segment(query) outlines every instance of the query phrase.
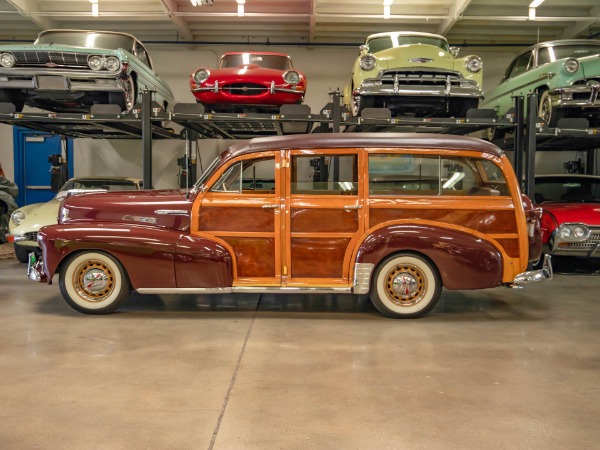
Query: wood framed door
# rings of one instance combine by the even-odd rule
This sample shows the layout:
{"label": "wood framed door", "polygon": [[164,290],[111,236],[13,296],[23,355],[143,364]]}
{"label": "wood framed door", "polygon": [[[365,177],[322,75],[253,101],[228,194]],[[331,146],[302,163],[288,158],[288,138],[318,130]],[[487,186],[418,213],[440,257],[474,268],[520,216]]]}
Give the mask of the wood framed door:
{"label": "wood framed door", "polygon": [[198,228],[199,234],[209,235],[218,239],[227,247],[234,256],[234,286],[281,286],[281,212],[283,201],[280,167],[281,156],[279,152],[268,152],[257,155],[246,155],[225,168],[218,179],[203,196],[198,216]]}
{"label": "wood framed door", "polygon": [[364,164],[360,151],[355,149],[333,149],[329,150],[292,150],[287,154],[285,164],[286,193],[284,234],[285,250],[283,274],[283,284],[289,286],[317,286],[322,287],[349,286],[351,282],[350,263],[353,249],[364,229],[365,216],[364,201],[365,197],[362,165]]}

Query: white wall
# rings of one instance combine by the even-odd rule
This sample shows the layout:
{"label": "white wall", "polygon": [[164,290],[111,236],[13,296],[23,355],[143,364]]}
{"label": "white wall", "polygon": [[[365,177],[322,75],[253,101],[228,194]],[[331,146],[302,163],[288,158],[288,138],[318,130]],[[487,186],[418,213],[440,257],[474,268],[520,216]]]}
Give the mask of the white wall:
{"label": "white wall", "polygon": [[[220,55],[227,51],[275,51],[290,54],[296,67],[307,75],[308,87],[305,102],[316,114],[330,99],[329,92],[338,88],[342,90],[349,79],[351,67],[358,52],[358,48],[334,47],[320,47],[240,46],[217,46],[213,47],[169,44],[165,45],[156,44],[147,46],[156,70],[172,88],[177,102],[194,103],[195,99],[189,90],[188,78],[191,73],[200,66],[214,67]],[[74,176],[97,175],[134,176],[142,177],[142,140],[109,140],[75,139],[74,151]],[[185,153],[185,142],[181,140],[153,141],[153,183],[155,188],[177,187],[177,170],[176,159]],[[497,85],[510,61],[521,48],[464,48],[460,55],[477,54],[484,60],[484,75],[483,88],[488,90]],[[12,127],[0,124],[0,162],[7,176],[12,179],[14,174]],[[227,141],[199,140],[201,153],[205,165],[221,150],[227,146]],[[575,158],[558,155],[558,158],[544,158],[544,172],[562,172],[562,161]]]}

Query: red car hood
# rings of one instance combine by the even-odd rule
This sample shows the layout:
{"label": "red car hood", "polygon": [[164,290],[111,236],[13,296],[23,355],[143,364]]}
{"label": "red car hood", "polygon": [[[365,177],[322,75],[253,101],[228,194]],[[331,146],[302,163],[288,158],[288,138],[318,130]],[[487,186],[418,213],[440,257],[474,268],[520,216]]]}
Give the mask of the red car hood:
{"label": "red car hood", "polygon": [[[144,191],[125,191],[105,193],[90,193],[70,196],[64,200],[59,213],[60,223],[99,222],[109,222],[151,225],[175,229],[184,230],[189,228],[192,199],[187,199],[184,190],[146,190]],[[66,208],[67,214],[63,213]]]}
{"label": "red car hood", "polygon": [[229,81],[233,81],[242,78],[247,81],[251,78],[274,80],[278,82],[283,82],[282,75],[284,72],[280,70],[265,68],[255,64],[250,64],[236,67],[228,68],[214,69],[210,71],[210,80],[218,79],[220,82]]}
{"label": "red car hood", "polygon": [[600,226],[600,203],[542,203],[540,206],[546,211],[550,213],[555,217],[559,224],[566,223],[581,223],[592,226]]}

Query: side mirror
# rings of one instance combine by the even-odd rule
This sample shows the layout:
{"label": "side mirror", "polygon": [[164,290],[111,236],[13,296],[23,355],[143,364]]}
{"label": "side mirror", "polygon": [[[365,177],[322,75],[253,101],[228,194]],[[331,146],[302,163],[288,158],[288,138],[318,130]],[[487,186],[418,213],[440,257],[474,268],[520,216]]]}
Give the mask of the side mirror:
{"label": "side mirror", "polygon": [[460,50],[460,48],[458,47],[450,47],[449,51],[452,56],[457,57],[458,57]]}
{"label": "side mirror", "polygon": [[361,55],[369,52],[369,46],[366,44],[364,44],[359,47],[359,52]]}

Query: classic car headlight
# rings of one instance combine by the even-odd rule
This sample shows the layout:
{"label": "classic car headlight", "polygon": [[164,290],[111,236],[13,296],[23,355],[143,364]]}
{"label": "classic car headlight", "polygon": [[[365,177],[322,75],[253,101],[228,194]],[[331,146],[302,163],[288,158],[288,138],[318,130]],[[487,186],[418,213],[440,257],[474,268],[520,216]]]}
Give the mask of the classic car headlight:
{"label": "classic car headlight", "polygon": [[210,74],[210,72],[206,69],[199,69],[194,73],[193,78],[195,82],[199,84],[203,83],[209,78]]}
{"label": "classic car headlight", "polygon": [[586,225],[582,224],[564,224],[559,227],[558,232],[560,239],[565,241],[572,242],[579,242],[587,240],[590,234],[590,229]]}
{"label": "classic car headlight", "polygon": [[300,77],[299,73],[293,70],[288,70],[283,74],[283,78],[286,83],[294,85],[299,83],[300,79]]}
{"label": "classic car headlight", "polygon": [[571,58],[566,61],[565,62],[565,68],[568,73],[574,73],[578,71],[579,67],[579,61],[576,59]]}
{"label": "classic car headlight", "polygon": [[105,61],[105,66],[107,70],[112,71],[117,71],[119,70],[121,65],[119,60],[117,57],[113,56],[109,56]]}
{"label": "classic car headlight", "polygon": [[369,71],[375,68],[376,64],[376,58],[371,54],[367,54],[360,57],[359,66],[360,64],[361,69],[366,70],[364,71]]}
{"label": "classic car headlight", "polygon": [[16,60],[13,54],[11,53],[2,53],[0,56],[0,64],[4,67],[9,68],[14,66],[16,62]]}
{"label": "classic car headlight", "polygon": [[102,69],[103,65],[103,60],[100,56],[94,55],[95,56],[90,56],[88,59],[88,66],[93,70],[98,71]]}
{"label": "classic car headlight", "polygon": [[25,212],[21,210],[15,210],[11,215],[10,219],[16,227],[17,226],[18,226],[25,220],[26,216]]}
{"label": "classic car headlight", "polygon": [[465,66],[469,72],[475,73],[479,72],[482,68],[482,61],[480,57],[476,56],[472,56],[466,61]]}

